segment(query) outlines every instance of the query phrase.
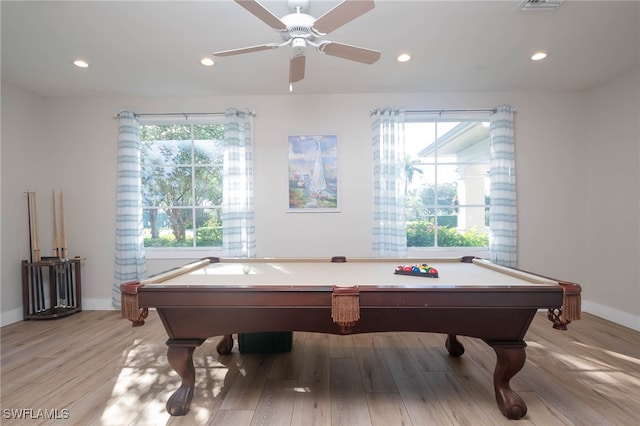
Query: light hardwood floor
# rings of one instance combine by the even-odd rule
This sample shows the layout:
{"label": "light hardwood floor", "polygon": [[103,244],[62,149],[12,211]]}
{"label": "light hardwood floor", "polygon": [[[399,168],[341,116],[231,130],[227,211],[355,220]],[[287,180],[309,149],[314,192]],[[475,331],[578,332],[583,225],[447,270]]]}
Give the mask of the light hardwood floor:
{"label": "light hardwood floor", "polygon": [[[292,352],[279,354],[239,354],[236,347],[230,356],[218,356],[214,348],[219,338],[211,338],[195,351],[197,386],[189,414],[172,418],[165,412],[165,402],[179,384],[179,378],[167,364],[164,330],[155,311],[143,328],[133,328],[114,311],[87,311],[58,320],[20,322],[1,328],[1,424],[153,425],[347,425],[543,425],[640,425],[640,333],[587,314],[565,332],[554,330],[544,314],[537,314],[527,336],[527,363],[511,383],[528,404],[528,414],[515,424],[502,416],[493,398],[492,375],[496,355],[491,348],[477,339],[461,337],[467,351],[460,359],[447,356],[442,335],[421,333],[384,333],[342,336],[295,332]],[[14,419],[19,413],[29,416],[29,420]],[[44,420],[45,416],[57,416],[58,420]]]}

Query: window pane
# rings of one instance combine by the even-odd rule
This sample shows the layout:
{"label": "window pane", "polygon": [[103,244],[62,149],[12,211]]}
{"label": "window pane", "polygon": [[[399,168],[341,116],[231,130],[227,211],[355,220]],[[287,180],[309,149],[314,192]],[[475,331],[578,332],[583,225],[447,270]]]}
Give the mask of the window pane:
{"label": "window pane", "polygon": [[193,138],[196,140],[217,141],[222,142],[224,139],[224,124],[206,124],[202,125],[193,125]]}
{"label": "window pane", "polygon": [[178,208],[174,207],[172,208],[165,208],[164,210],[168,218],[171,234],[173,238],[173,247],[189,247],[193,246],[193,227],[192,208]]}
{"label": "window pane", "polygon": [[165,141],[184,140],[191,140],[191,125],[185,125],[176,124],[160,125],[146,124],[141,126],[140,133],[141,140]]}
{"label": "window pane", "polygon": [[460,165],[457,170],[459,181],[458,196],[460,204],[473,205],[485,204],[490,189],[489,164],[482,164]]}
{"label": "window pane", "polygon": [[486,210],[485,206],[476,206],[472,207],[460,207],[458,217],[458,226],[460,230],[477,229],[480,231],[485,231],[487,228],[486,222],[487,222],[486,214]]}
{"label": "window pane", "polygon": [[411,220],[407,219],[407,247],[435,247],[435,227],[433,223],[426,220]]}
{"label": "window pane", "polygon": [[196,246],[201,247],[217,246],[222,247],[222,231],[221,208],[216,208],[214,209],[196,209]]}
{"label": "window pane", "polygon": [[142,155],[141,156],[145,247],[201,247],[220,246],[222,241],[220,207],[222,203],[222,170],[224,162],[224,124],[219,123],[202,125],[190,124],[145,124],[141,126]]}
{"label": "window pane", "polygon": [[168,209],[143,209],[144,243],[145,247],[189,247],[193,245],[192,218],[192,214],[191,209],[172,208]]}
{"label": "window pane", "polygon": [[446,164],[448,165],[440,165],[436,166],[437,176],[437,183],[436,187],[437,195],[437,201],[438,209],[440,210],[444,209],[445,214],[450,214],[453,210],[457,198],[458,188],[458,167],[455,165]]}
{"label": "window pane", "polygon": [[457,232],[461,235],[465,237],[461,242],[466,246],[488,246],[488,237],[489,229],[487,225],[488,217],[488,209],[484,206],[479,206],[475,207],[460,207],[458,216],[457,217]]}
{"label": "window pane", "polygon": [[224,125],[198,125],[194,127],[194,163],[199,164],[222,165],[224,157],[223,143],[224,137]]}
{"label": "window pane", "polygon": [[489,179],[488,175],[490,151],[489,128],[483,121],[466,119],[448,120],[439,118],[438,120],[407,123],[405,128],[407,192],[406,199],[407,235],[409,247],[439,247],[484,246],[488,245],[487,230]]}
{"label": "window pane", "polygon": [[147,141],[143,142],[142,155],[142,164],[149,165],[163,165],[186,164],[191,163],[191,142],[187,140],[186,141],[180,140],[176,141],[173,140],[169,141]]}
{"label": "window pane", "polygon": [[160,165],[163,164],[169,165],[174,164],[187,164],[191,163],[192,156],[191,135],[191,126],[179,125],[169,125],[155,126],[141,126],[142,158],[143,163]]}
{"label": "window pane", "polygon": [[143,201],[146,205],[165,206],[190,206],[192,203],[192,196],[191,192],[192,182],[192,172],[191,167],[157,167],[155,168],[143,170],[143,176],[142,180],[143,190]]}
{"label": "window pane", "polygon": [[[154,246],[160,246],[161,244],[158,240],[160,239],[161,231],[167,229],[168,223],[165,213],[153,208],[151,209],[143,209],[143,234],[145,241],[145,247]],[[147,240],[155,240],[153,242]]]}
{"label": "window pane", "polygon": [[205,207],[222,205],[222,172],[221,168],[215,167],[195,167],[194,170],[195,175],[194,186],[195,205]]}
{"label": "window pane", "polygon": [[419,156],[423,161],[426,157],[420,154],[426,147],[433,143],[435,139],[435,123],[429,122],[414,122],[414,123],[405,123],[405,154],[412,160],[417,159]]}

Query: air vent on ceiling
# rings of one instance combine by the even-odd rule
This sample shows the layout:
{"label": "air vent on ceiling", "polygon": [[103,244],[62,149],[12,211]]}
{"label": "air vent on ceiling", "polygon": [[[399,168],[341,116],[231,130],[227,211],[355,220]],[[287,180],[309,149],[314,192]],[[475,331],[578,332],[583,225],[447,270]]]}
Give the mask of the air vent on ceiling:
{"label": "air vent on ceiling", "polygon": [[557,8],[560,4],[562,0],[525,0],[520,7],[521,10],[552,10]]}

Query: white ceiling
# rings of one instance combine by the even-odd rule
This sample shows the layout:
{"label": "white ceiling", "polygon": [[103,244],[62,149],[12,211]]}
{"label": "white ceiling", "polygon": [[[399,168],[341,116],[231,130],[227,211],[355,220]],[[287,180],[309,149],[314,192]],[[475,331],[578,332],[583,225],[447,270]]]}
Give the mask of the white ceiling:
{"label": "white ceiling", "polygon": [[[462,91],[494,91],[585,90],[638,66],[640,54],[640,3],[636,1],[565,1],[554,11],[520,11],[521,1],[480,1],[376,0],[376,8],[328,35],[324,39],[380,50],[383,56],[375,65],[366,65],[320,54],[312,47],[307,54],[306,78],[293,89],[298,94]],[[208,1],[1,1],[1,74],[4,81],[45,96],[198,96],[288,94],[288,66],[290,47],[216,59],[215,67],[203,67],[198,60],[215,51],[281,41],[280,36],[268,26],[231,0]],[[308,14],[318,17],[339,2],[312,0]],[[278,17],[289,13],[286,0],[262,2]],[[539,48],[550,52],[549,59],[538,63],[531,62],[528,57]],[[78,69],[70,63],[76,56],[90,61],[90,69]],[[411,52],[413,60],[403,65],[394,59],[402,51]]]}

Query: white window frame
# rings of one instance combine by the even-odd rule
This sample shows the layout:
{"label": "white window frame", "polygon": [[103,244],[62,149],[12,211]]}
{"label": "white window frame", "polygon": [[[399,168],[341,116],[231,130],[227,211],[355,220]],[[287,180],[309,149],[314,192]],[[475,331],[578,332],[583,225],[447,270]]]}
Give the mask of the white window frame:
{"label": "white window frame", "polygon": [[[159,259],[195,259],[207,256],[222,256],[222,246],[216,247],[145,247],[145,257],[150,260]],[[194,116],[186,114],[184,116],[171,114],[166,116],[156,115],[151,115],[147,117],[141,116],[139,120],[141,126],[148,125],[200,125],[225,124],[225,115],[218,115]]]}
{"label": "white window frame", "polygon": [[[451,111],[443,110],[435,112],[407,112],[405,118],[405,123],[437,122],[468,121],[475,121],[490,122],[490,111]],[[422,258],[429,257],[456,257],[469,255],[474,256],[488,258],[489,254],[489,247],[411,247],[407,246],[407,255],[410,257],[418,257]],[[458,163],[463,165],[463,162]]]}

